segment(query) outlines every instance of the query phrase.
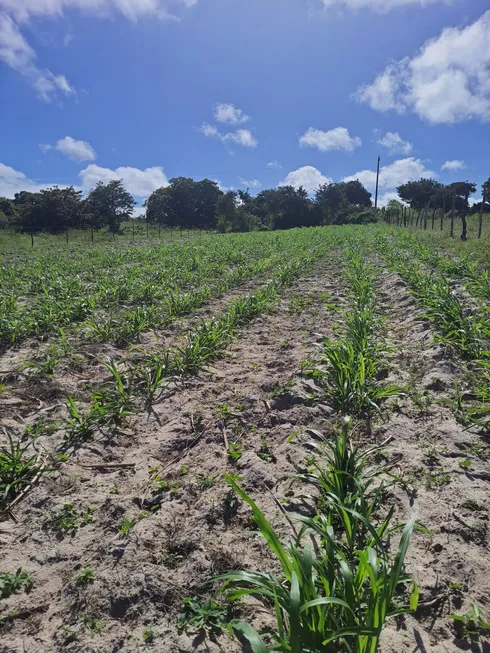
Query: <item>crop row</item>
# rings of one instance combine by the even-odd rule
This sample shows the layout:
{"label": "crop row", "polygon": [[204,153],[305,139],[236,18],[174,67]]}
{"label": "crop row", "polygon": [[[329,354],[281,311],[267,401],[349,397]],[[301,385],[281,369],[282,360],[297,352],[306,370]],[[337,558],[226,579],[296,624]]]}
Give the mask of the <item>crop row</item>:
{"label": "crop row", "polygon": [[[315,498],[309,516],[296,516],[297,526],[290,519],[291,537],[288,545],[283,545],[278,534],[257,505],[241,488],[233,477],[227,477],[232,490],[252,508],[254,520],[282,570],[278,575],[259,571],[237,570],[209,579],[221,583],[220,592],[234,602],[251,595],[273,608],[273,628],[268,630],[267,639],[272,641],[272,647],[267,647],[262,636],[246,621],[233,620],[230,626],[248,640],[254,653],[271,651],[320,653],[324,651],[375,652],[378,648],[381,632],[389,618],[417,609],[418,587],[404,572],[404,561],[415,519],[404,525],[394,523],[394,506],[387,511],[384,506],[387,488],[380,475],[367,463],[375,448],[361,452],[350,440],[351,418],[364,419],[372,410],[378,410],[381,399],[397,393],[398,389],[381,385],[377,380],[383,348],[376,342],[377,322],[373,287],[374,269],[364,262],[362,247],[351,241],[345,250],[346,264],[345,270],[351,306],[346,315],[342,336],[334,341],[325,340],[319,367],[309,372],[320,388],[322,399],[330,403],[343,418],[342,424],[329,439],[310,429],[315,440],[309,443],[309,469],[295,476],[295,482],[311,485]],[[407,582],[413,589],[408,604],[392,601]],[[389,544],[394,535],[401,532],[398,548],[395,552]]]}

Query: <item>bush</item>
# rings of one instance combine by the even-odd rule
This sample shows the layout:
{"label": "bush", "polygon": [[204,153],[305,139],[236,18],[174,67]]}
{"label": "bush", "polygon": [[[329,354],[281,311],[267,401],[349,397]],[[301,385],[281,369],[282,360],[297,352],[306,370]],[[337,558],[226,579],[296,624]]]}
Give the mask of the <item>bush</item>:
{"label": "bush", "polygon": [[351,214],[348,218],[348,223],[353,224],[367,224],[376,222],[379,220],[379,216],[378,212],[374,209],[366,209],[359,212]]}

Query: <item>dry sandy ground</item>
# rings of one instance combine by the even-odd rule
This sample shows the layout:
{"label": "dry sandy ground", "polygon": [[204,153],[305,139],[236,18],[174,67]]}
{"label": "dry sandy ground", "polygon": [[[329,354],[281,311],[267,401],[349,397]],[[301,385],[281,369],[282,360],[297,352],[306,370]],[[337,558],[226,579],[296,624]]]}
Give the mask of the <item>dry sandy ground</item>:
{"label": "dry sandy ground", "polygon": [[[172,653],[247,651],[246,647],[222,633],[215,641],[177,631],[176,622],[183,598],[204,592],[201,583],[212,574],[235,568],[275,569],[274,562],[256,531],[247,506],[227,507],[223,471],[240,475],[245,488],[286,538],[290,527],[275,502],[279,500],[290,513],[305,510],[305,489],[291,483],[291,475],[304,466],[309,426],[329,435],[336,417],[330,407],[309,397],[313,386],[300,375],[300,361],[314,358],[322,335],[333,336],[345,300],[337,260],[326,260],[284,293],[275,311],[256,319],[229,348],[225,356],[154,407],[154,413],[134,416],[122,435],[85,444],[66,463],[43,480],[15,511],[16,521],[0,522],[1,571],[23,568],[35,573],[36,582],[29,593],[20,593],[0,601],[0,614],[11,615],[0,633],[1,653],[72,651],[106,653],[152,650],[143,643],[144,630],[151,627],[155,636],[153,650]],[[461,370],[442,347],[434,344],[432,330],[403,282],[396,275],[383,271],[375,284],[381,312],[386,315],[385,335],[391,347],[391,381],[410,384],[420,391],[419,399],[398,399],[393,411],[368,432],[357,429],[357,437],[366,445],[392,438],[380,464],[398,476],[413,480],[406,489],[395,487],[391,499],[396,504],[400,521],[414,512],[431,533],[414,533],[406,566],[420,584],[422,601],[430,605],[386,628],[382,644],[384,653],[464,651],[464,643],[457,640],[447,614],[477,602],[490,610],[490,562],[487,533],[489,504],[488,446],[482,438],[463,430],[444,405]],[[2,418],[13,431],[32,419],[34,404],[24,398],[20,384],[0,397]],[[91,520],[66,535],[52,529],[52,517],[66,504],[72,504],[79,515],[89,515]],[[249,605],[243,609],[256,628],[267,622],[267,615]],[[244,452],[236,463],[225,454],[225,442],[239,442]],[[84,587],[75,582],[82,567],[94,570],[94,581]],[[205,316],[221,310],[231,294],[213,301],[203,312]],[[102,372],[96,355],[85,374],[96,379]],[[55,394],[41,397],[43,410],[63,401]],[[126,537],[117,531],[124,517],[136,522]],[[134,469],[95,468],[95,464],[131,463]],[[62,386],[74,388],[85,380],[73,375],[69,383],[65,374]],[[292,312],[299,296],[307,301],[301,313]],[[177,337],[182,325],[164,336],[165,343]],[[465,471],[458,463],[470,458],[473,469]],[[449,583],[461,584],[462,597],[450,589]],[[463,507],[470,499],[479,507],[475,512]],[[258,455],[266,444],[271,457],[267,460]],[[42,443],[52,450],[58,435]],[[154,347],[158,345],[149,337],[142,346]],[[50,417],[62,415],[62,409],[54,407]],[[159,489],[156,475],[168,485]],[[110,347],[94,353],[111,353]]]}

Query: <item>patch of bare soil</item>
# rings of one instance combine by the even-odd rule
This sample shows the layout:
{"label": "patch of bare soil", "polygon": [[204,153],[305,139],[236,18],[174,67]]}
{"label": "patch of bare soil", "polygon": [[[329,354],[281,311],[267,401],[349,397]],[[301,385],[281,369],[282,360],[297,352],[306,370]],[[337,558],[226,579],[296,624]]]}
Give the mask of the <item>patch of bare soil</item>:
{"label": "patch of bare soil", "polygon": [[[226,471],[240,476],[244,487],[282,533],[290,532],[277,502],[288,498],[287,510],[308,511],[308,498],[303,496],[304,488],[291,484],[291,475],[304,466],[306,426],[330,432],[331,408],[311,399],[312,386],[300,376],[300,361],[313,357],[322,335],[332,336],[336,308],[342,304],[338,267],[333,260],[322,263],[283,295],[274,312],[256,319],[211,369],[192,379],[150,413],[133,418],[124,433],[111,440],[98,440],[84,445],[58,471],[45,478],[15,511],[16,522],[0,522],[0,552],[3,570],[27,569],[35,574],[36,582],[29,593],[21,592],[1,601],[5,624],[1,633],[3,651],[36,651],[131,652],[143,647],[144,630],[153,629],[156,650],[174,653],[197,651],[242,651],[242,646],[225,634],[208,639],[177,631],[176,622],[184,596],[202,596],[207,592],[201,583],[211,575],[235,568],[275,569],[265,544],[255,531],[248,509],[231,494],[222,474]],[[265,611],[244,607],[255,626],[264,625]],[[93,573],[88,583],[81,580],[87,568]],[[235,451],[235,460],[226,450]]]}
{"label": "patch of bare soil", "polygon": [[[386,328],[388,343],[393,347],[390,382],[410,385],[412,397],[400,400],[389,421],[376,429],[375,436],[380,441],[392,436],[386,464],[397,462],[391,471],[404,481],[394,488],[393,497],[399,508],[400,519],[405,520],[415,511],[419,522],[430,530],[430,534],[414,532],[407,558],[407,569],[415,578],[420,586],[421,604],[416,614],[388,627],[382,639],[382,652],[427,651],[435,653],[470,649],[468,642],[458,639],[449,615],[456,612],[465,613],[476,603],[490,611],[489,501],[490,475],[488,468],[490,449],[482,437],[465,429],[455,419],[448,405],[453,398],[454,382],[460,380],[462,367],[441,344],[436,344],[428,321],[403,280],[397,274],[385,272],[377,281],[377,290],[381,312],[387,316]],[[486,650],[488,643],[473,644],[472,651]]]}

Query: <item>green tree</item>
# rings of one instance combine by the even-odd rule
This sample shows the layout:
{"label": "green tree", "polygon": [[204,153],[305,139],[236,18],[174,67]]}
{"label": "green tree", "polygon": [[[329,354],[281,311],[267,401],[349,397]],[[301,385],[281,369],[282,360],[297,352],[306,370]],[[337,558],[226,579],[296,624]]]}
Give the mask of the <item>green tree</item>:
{"label": "green tree", "polygon": [[470,195],[476,191],[476,184],[466,181],[452,182],[447,188],[450,195],[458,200],[455,208],[466,210],[470,207],[468,201]]}
{"label": "green tree", "polygon": [[337,224],[344,221],[349,211],[349,205],[346,197],[345,186],[343,183],[327,183],[320,186],[315,193],[315,200],[322,212],[324,224]]}
{"label": "green tree", "polygon": [[119,231],[121,222],[131,217],[136,202],[131,195],[124,187],[121,180],[113,180],[106,184],[99,182],[93,190],[91,190],[86,199],[86,213],[89,217],[90,223],[96,228],[107,226],[111,232],[115,233]]}
{"label": "green tree", "polygon": [[347,202],[351,205],[359,207],[371,207],[372,203],[371,199],[372,195],[366,189],[359,180],[352,180],[347,182],[343,182],[338,185],[343,188]]}
{"label": "green tree", "polygon": [[423,178],[417,181],[411,181],[398,187],[397,190],[399,197],[405,202],[409,204],[412,209],[421,210],[425,208],[433,199],[442,188],[442,184],[432,179]]}
{"label": "green tree", "polygon": [[82,226],[82,212],[81,191],[77,191],[71,186],[67,188],[60,188],[56,186],[48,189],[44,189],[37,193],[23,191],[15,195],[14,203],[16,208],[14,219],[16,228],[25,232],[45,231],[55,233],[71,228]]}
{"label": "green tree", "polygon": [[16,208],[13,200],[4,197],[0,197],[0,228],[5,228],[14,222]]}

